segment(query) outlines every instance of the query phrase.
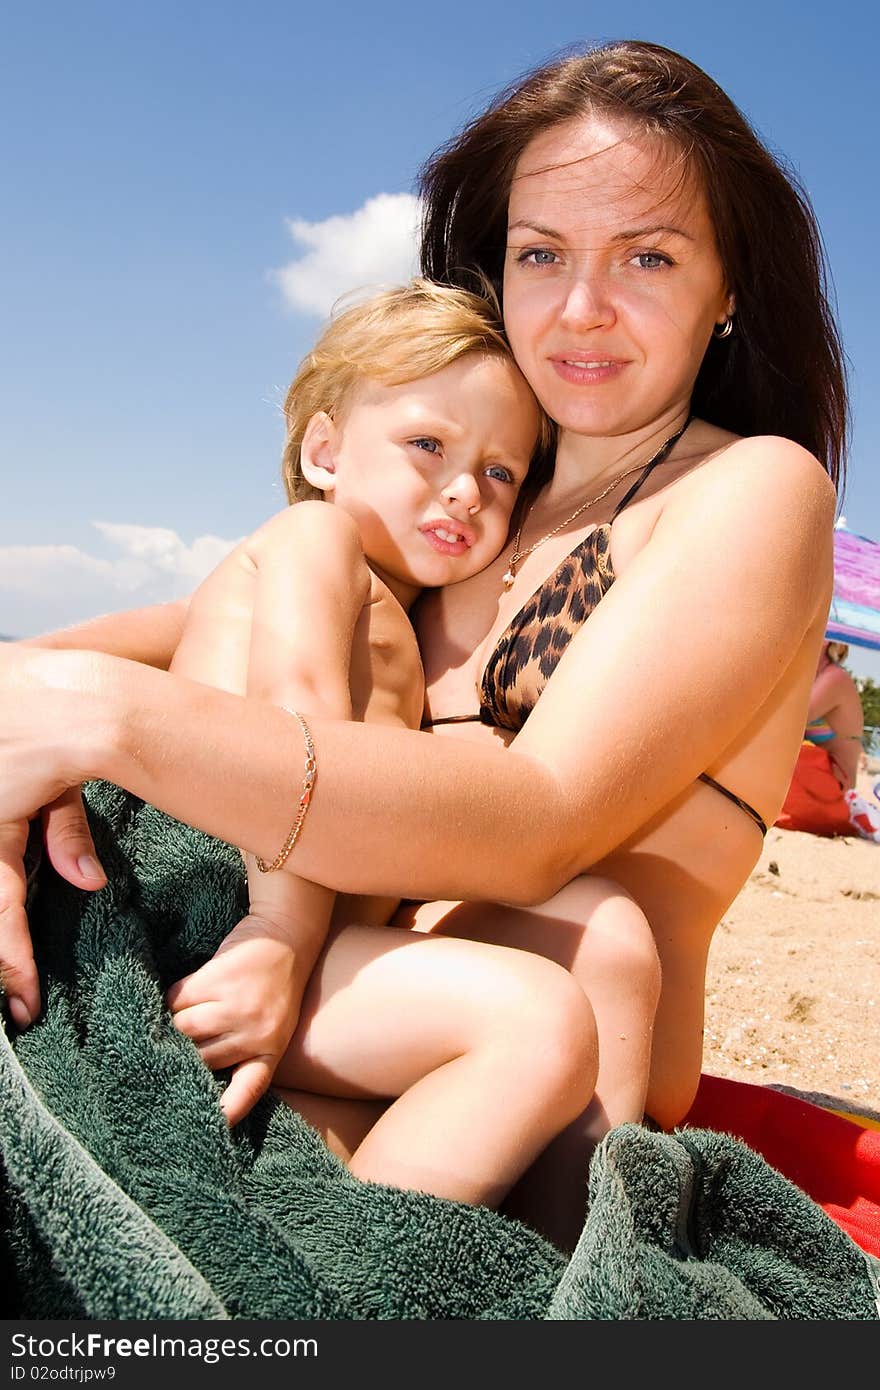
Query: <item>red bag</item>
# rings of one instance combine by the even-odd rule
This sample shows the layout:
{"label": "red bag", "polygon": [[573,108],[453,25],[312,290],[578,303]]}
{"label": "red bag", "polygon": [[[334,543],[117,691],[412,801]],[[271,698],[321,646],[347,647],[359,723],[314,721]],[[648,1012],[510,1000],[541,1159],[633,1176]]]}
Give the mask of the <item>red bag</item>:
{"label": "red bag", "polygon": [[789,790],[775,825],[786,829],[803,831],[822,836],[853,835],[853,827],[850,822],[850,812],[827,749],[805,740],[801,746]]}

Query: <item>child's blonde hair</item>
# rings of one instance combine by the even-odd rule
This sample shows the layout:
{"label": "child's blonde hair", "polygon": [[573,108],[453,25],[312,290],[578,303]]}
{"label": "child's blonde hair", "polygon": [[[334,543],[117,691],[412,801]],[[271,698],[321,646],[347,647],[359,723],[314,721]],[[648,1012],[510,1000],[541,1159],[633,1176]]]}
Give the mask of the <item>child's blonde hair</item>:
{"label": "child's blonde hair", "polygon": [[[384,291],[339,313],[330,320],[311,352],[304,358],[288,390],[284,405],[287,433],[282,459],[282,473],[289,502],[324,497],[303,476],[300,459],[302,441],[309,420],[320,411],[338,420],[356,387],[366,378],[391,387],[432,375],[472,351],[513,358],[503,330],[498,303],[490,289],[486,297],[416,277],[407,284]],[[550,422],[539,408],[541,423],[538,443],[543,449],[550,445]]]}

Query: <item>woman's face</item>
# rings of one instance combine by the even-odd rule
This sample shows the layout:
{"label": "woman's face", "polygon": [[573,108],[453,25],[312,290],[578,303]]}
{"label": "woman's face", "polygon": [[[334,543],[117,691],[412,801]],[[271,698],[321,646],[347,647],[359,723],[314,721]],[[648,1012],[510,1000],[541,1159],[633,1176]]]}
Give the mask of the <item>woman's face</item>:
{"label": "woman's face", "polygon": [[511,190],[503,289],[505,325],[517,362],[548,414],[564,428],[584,435],[607,436],[643,429],[687,403],[713,328],[732,308],[704,194],[671,154],[620,124],[594,117],[565,123],[534,138],[517,163]]}

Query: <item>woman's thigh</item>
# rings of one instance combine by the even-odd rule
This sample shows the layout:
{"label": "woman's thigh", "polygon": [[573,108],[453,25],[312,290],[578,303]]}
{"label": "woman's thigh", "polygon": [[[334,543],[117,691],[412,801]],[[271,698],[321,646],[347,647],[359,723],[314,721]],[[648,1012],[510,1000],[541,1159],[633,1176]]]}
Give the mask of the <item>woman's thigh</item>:
{"label": "woman's thigh", "polygon": [[510,1028],[512,1036],[529,1028],[531,1017],[546,1020],[548,998],[558,1002],[569,988],[561,971],[519,951],[488,944],[383,927],[347,926],[332,930],[306,991],[296,1033],[273,1078],[278,1086],[337,1097],[370,1098],[399,1096],[423,1076],[476,1046],[498,1029]]}

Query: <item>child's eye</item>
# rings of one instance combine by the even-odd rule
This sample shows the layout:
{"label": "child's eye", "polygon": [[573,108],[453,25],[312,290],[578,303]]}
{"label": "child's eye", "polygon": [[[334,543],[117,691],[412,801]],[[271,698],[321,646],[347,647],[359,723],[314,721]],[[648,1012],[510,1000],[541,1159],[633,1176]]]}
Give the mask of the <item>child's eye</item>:
{"label": "child's eye", "polygon": [[671,266],[673,263],[671,258],[662,253],[655,251],[638,253],[630,259],[638,264],[639,268],[644,270],[651,271],[659,269],[663,266]]}
{"label": "child's eye", "polygon": [[511,471],[502,465],[493,465],[485,470],[487,476],[501,482],[508,483],[512,483],[515,481],[514,476]]}
{"label": "child's eye", "polygon": [[414,446],[430,454],[435,454],[439,453],[441,447],[439,441],[433,438],[427,437],[420,437],[410,441]]}

